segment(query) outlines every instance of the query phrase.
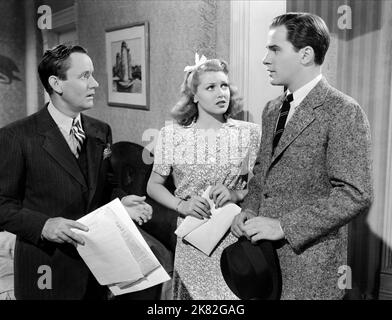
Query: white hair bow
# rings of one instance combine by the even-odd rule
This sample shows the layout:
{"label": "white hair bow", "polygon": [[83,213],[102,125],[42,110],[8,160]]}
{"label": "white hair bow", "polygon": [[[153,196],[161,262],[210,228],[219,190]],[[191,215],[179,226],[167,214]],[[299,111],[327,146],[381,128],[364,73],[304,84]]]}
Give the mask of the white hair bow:
{"label": "white hair bow", "polygon": [[207,60],[207,59],[203,54],[200,58],[198,53],[195,53],[195,65],[191,66],[186,66],[184,69],[185,72],[191,72],[195,70],[200,66],[206,62]]}

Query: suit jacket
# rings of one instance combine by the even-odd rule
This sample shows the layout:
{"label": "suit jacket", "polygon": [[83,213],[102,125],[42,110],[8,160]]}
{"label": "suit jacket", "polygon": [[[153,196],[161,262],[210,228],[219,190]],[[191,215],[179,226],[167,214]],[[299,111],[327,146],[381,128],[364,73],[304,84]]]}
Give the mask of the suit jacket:
{"label": "suit jacket", "polygon": [[288,122],[273,156],[272,144],[275,127],[284,95],[266,105],[262,118],[262,135],[260,151],[254,170],[255,175],[249,185],[249,194],[244,198],[243,209],[257,215],[279,219],[286,239],[276,243],[282,271],[283,282],[282,299],[341,299],[345,293],[338,285],[340,275],[339,267],[347,264],[347,223],[356,216],[368,210],[372,199],[370,131],[368,120],[358,103],[329,85],[324,77],[305,98]]}
{"label": "suit jacket", "polygon": [[[61,132],[45,107],[31,116],[0,129],[0,227],[17,235],[15,250],[15,294],[17,299],[81,299],[85,293],[89,270],[73,246],[69,244],[58,244],[41,239],[41,234],[44,224],[49,218],[58,217],[76,220],[109,201],[113,189],[106,179],[110,164],[108,159],[103,160],[103,152],[108,143],[112,142],[110,126],[82,114],[83,127],[87,137],[85,141],[88,165],[88,182],[84,177],[80,168]],[[45,285],[51,289],[40,289],[38,283]],[[46,272],[50,268],[51,273]]]}

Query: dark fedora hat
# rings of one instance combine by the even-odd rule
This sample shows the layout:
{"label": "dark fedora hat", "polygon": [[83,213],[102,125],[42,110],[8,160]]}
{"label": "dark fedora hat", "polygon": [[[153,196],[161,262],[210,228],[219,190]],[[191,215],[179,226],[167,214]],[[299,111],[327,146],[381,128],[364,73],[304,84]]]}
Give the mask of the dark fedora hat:
{"label": "dark fedora hat", "polygon": [[256,299],[263,300],[277,300],[280,298],[282,283],[280,267],[278,257],[275,249],[271,241],[262,240],[254,244],[244,237],[240,237],[238,241],[225,248],[222,253],[220,261],[222,274],[224,279],[229,287],[235,295],[244,300]]}

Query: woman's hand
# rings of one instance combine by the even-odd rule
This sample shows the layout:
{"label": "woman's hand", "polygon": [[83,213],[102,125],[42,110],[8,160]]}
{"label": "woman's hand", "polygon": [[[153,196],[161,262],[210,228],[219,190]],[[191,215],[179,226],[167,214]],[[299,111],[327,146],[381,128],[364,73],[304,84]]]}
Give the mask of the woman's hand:
{"label": "woman's hand", "polygon": [[216,209],[223,206],[225,204],[230,201],[234,202],[235,204],[238,200],[238,198],[235,190],[230,190],[225,186],[222,184],[217,184],[211,188],[209,195],[210,199],[212,199],[215,205]]}
{"label": "woman's hand", "polygon": [[211,216],[210,207],[208,202],[205,198],[198,196],[192,196],[189,200],[185,201],[184,200],[179,204],[178,209],[179,212],[186,216],[190,215],[200,219],[208,218]]}

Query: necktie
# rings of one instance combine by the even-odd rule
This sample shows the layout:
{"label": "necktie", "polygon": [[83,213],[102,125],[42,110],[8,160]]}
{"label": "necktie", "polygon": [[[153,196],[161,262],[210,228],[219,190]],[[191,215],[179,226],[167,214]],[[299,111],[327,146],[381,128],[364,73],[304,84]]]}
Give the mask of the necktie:
{"label": "necktie", "polygon": [[81,126],[80,122],[76,119],[74,119],[71,129],[71,133],[73,136],[75,140],[77,148],[76,153],[76,158],[78,158],[82,147],[84,139],[85,141],[86,136]]}
{"label": "necktie", "polygon": [[273,142],[273,153],[279,141],[283,133],[285,126],[286,121],[290,110],[290,102],[293,101],[293,96],[294,95],[290,94],[286,96],[286,97],[281,108],[278,120],[278,123],[275,132]]}

